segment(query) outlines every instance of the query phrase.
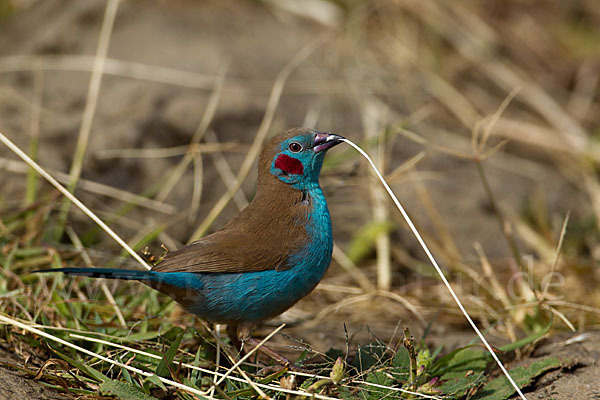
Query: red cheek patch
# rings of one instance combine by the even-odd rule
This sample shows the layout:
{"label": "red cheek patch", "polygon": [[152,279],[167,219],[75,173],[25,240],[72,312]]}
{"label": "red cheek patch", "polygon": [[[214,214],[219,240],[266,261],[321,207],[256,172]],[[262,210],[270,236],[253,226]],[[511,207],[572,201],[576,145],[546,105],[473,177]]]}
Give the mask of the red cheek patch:
{"label": "red cheek patch", "polygon": [[275,168],[281,169],[283,171],[288,174],[299,174],[299,175],[303,174],[303,164],[297,159],[289,156],[285,154],[280,154],[275,161]]}

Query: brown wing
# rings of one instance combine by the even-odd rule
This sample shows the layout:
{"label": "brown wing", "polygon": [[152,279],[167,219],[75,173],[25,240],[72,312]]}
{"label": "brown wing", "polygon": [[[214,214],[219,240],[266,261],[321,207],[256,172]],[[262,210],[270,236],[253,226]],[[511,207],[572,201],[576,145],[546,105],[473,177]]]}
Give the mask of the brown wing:
{"label": "brown wing", "polygon": [[305,220],[307,216],[308,206],[299,206],[298,196],[302,194],[296,190],[274,196],[272,192],[268,198],[256,198],[238,217],[231,221],[221,230],[205,237],[181,249],[168,253],[161,263],[155,266],[152,270],[162,272],[179,272],[228,273],[261,271],[273,269],[282,270],[291,267],[287,264],[288,256],[298,250],[306,241]]}
{"label": "brown wing", "polygon": [[225,232],[221,231],[204,238],[178,250],[168,253],[161,263],[156,266],[151,270],[161,272],[180,272],[227,273],[261,271],[271,269],[282,269],[289,268],[286,264],[290,248],[279,248],[272,243],[268,246],[260,245],[253,240],[235,240],[235,242],[229,242],[230,238],[222,240]]}

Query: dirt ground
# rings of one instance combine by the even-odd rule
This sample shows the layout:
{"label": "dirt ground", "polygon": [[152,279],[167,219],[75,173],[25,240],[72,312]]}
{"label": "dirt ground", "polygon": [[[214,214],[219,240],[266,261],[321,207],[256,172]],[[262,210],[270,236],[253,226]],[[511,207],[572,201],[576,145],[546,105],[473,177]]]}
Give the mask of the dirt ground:
{"label": "dirt ground", "polygon": [[[600,375],[600,332],[585,334],[563,334],[554,336],[540,344],[531,356],[521,361],[510,364],[510,367],[527,366],[534,362],[548,356],[552,356],[564,360],[564,367],[560,369],[551,371],[541,376],[531,385],[523,390],[529,400],[568,399],[600,399],[600,385],[597,380]],[[34,399],[49,400],[74,398],[72,394],[60,392],[51,388],[47,388],[33,380],[31,375],[0,365],[0,399],[6,400],[21,399]],[[0,347],[0,359],[4,363],[23,365],[23,358],[5,350]],[[26,367],[35,374],[40,365],[35,363]]]}
{"label": "dirt ground", "polygon": [[[200,122],[211,95],[216,76],[227,66],[223,92],[210,130],[216,134],[205,141],[236,142],[235,150],[223,153],[235,172],[239,167],[261,121],[273,83],[286,64],[317,35],[331,31],[339,15],[320,21],[253,1],[124,1],[120,4],[108,51],[107,71],[103,79],[82,177],[139,194],[178,162],[179,158],[138,159],[134,158],[102,159],[101,152],[111,149],[160,148],[186,145]],[[36,90],[42,90],[39,163],[53,171],[69,171],[86,98],[91,60],[96,48],[105,2],[98,0],[76,1],[47,0],[19,10],[0,23],[0,130],[24,149],[28,145],[31,128],[31,106]],[[318,129],[337,132],[359,142],[368,124],[362,115],[364,99],[377,95],[393,104],[390,115],[406,115],[406,125],[434,143],[445,144],[450,136],[440,128],[418,123],[420,116],[448,112],[430,103],[420,77],[399,76],[384,60],[371,59],[355,49],[373,38],[340,26],[292,75],[287,82],[270,131],[317,122]],[[510,252],[491,213],[473,163],[441,153],[427,152],[420,165],[428,190],[460,251],[474,259],[473,242],[481,243],[490,259],[505,260]],[[516,143],[485,165],[499,204],[518,211],[527,200],[539,196],[553,217],[566,210],[576,210],[588,200],[554,167],[545,164],[544,152],[532,153],[529,162],[516,157],[532,149]],[[544,374],[527,393],[529,399],[600,399],[600,334],[594,332],[579,343],[563,345],[570,336],[555,336],[540,346],[526,363],[548,354],[567,359],[570,367]],[[373,216],[363,193],[367,182],[364,169],[356,180],[346,178],[347,170],[323,176],[323,187],[333,188],[328,196],[336,241],[343,245]],[[204,189],[196,219],[180,219],[166,229],[176,244],[184,243],[226,189],[210,157],[204,156]],[[382,308],[359,311],[356,317],[347,321],[350,332],[357,332],[357,340],[368,337],[366,325],[383,337],[390,337],[399,319],[410,320],[405,310]],[[64,394],[44,388],[22,373],[0,365],[0,398],[60,399]],[[339,319],[324,319],[318,329],[310,325],[290,330],[322,349],[344,342]],[[404,204],[426,229],[434,227],[409,177],[391,182]],[[174,217],[167,213],[138,209],[116,228],[127,238],[147,224],[165,223]],[[402,139],[390,142],[389,172],[422,150],[421,145]],[[194,174],[188,170],[165,201],[179,210],[189,207]],[[24,175],[2,171],[1,200],[6,204],[24,187]],[[122,203],[95,193],[80,192],[80,197],[93,208],[110,212]],[[463,327],[435,326],[433,336],[453,342],[451,348],[464,339]],[[411,255],[420,254],[414,241],[404,230],[393,236]],[[319,289],[289,317],[299,319],[324,295]],[[213,225],[217,228],[239,211],[233,201]],[[254,169],[241,188],[248,199],[253,195],[255,177]],[[22,365],[23,359],[0,348],[1,361]],[[7,148],[0,147],[1,164],[16,159]],[[470,132],[463,128],[459,134],[461,147],[468,148]],[[483,111],[492,113],[500,104],[481,104]],[[395,283],[409,285],[399,273]],[[347,86],[349,77],[359,84]],[[141,65],[157,67],[146,71]],[[332,275],[342,270],[335,266]],[[32,62],[29,56],[41,56]]]}
{"label": "dirt ground", "polygon": [[[536,349],[530,360],[525,363],[533,362],[537,359],[550,355],[561,359],[568,360],[567,368],[550,372],[539,378],[535,383],[533,390],[526,392],[529,400],[556,399],[600,399],[600,385],[598,381],[600,374],[600,334],[594,333],[575,335],[561,335],[553,337]],[[574,340],[579,337],[580,341]]]}
{"label": "dirt ground", "polygon": [[[37,399],[46,400],[69,399],[74,397],[68,393],[62,393],[52,388],[47,388],[42,384],[33,380],[32,376],[23,372],[7,367],[5,363],[16,365],[23,367],[24,363],[24,359],[7,350],[0,347],[0,358],[2,365],[0,365],[0,398],[4,400],[21,399]],[[32,366],[28,366],[30,370],[35,370]],[[37,365],[38,369],[41,366]]]}

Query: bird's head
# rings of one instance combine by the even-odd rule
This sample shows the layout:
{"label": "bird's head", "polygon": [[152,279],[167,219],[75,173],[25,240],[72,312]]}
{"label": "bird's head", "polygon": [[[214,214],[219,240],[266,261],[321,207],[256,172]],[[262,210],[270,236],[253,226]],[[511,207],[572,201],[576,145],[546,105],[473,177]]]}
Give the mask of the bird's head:
{"label": "bird's head", "polygon": [[259,183],[266,182],[269,175],[284,183],[292,185],[296,189],[308,189],[318,184],[318,178],[326,151],[330,148],[340,143],[343,137],[329,133],[320,132],[316,130],[304,128],[293,128],[271,138],[265,145],[259,161]]}

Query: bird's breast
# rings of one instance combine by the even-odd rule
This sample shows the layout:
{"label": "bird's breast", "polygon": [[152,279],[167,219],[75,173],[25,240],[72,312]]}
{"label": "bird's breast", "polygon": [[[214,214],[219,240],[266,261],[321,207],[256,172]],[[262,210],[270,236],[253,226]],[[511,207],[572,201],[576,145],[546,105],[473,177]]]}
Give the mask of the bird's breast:
{"label": "bird's breast", "polygon": [[283,270],[272,269],[261,271],[227,274],[208,274],[201,276],[204,283],[202,300],[189,310],[204,318],[217,322],[229,322],[258,321],[278,315],[286,310],[303,297],[310,293],[322,278],[330,263],[333,246],[331,221],[325,198],[320,188],[310,191],[310,203],[304,223],[306,234],[304,243],[289,254],[287,260],[289,267]]}

